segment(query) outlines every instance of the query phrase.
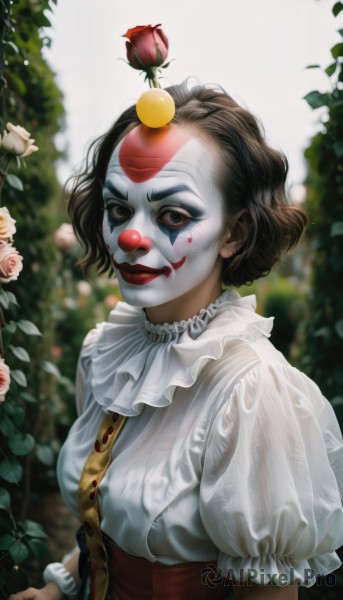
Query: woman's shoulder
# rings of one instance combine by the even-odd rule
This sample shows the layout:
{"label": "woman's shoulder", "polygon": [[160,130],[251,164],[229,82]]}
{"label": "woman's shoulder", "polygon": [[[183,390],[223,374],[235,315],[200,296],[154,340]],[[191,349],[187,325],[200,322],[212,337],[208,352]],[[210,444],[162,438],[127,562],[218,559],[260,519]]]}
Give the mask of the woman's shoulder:
{"label": "woman's shoulder", "polygon": [[104,333],[110,331],[114,331],[121,326],[127,324],[133,324],[135,320],[142,318],[142,309],[129,305],[124,302],[119,301],[109,314],[107,320],[99,322],[87,333],[83,341],[81,349],[81,354],[90,355],[94,347]]}

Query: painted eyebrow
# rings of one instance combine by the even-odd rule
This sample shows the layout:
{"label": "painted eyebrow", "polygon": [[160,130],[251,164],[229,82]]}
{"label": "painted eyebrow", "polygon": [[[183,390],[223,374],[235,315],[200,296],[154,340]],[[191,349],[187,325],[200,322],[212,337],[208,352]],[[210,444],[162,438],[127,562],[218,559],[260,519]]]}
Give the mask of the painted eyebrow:
{"label": "painted eyebrow", "polygon": [[107,190],[111,192],[115,197],[121,200],[128,200],[128,193],[127,191],[125,196],[117,187],[116,189],[115,185],[110,181],[106,181],[103,186],[103,190]]}
{"label": "painted eyebrow", "polygon": [[194,194],[193,190],[186,185],[184,184],[180,184],[165,190],[157,191],[152,191],[150,198],[148,195],[148,201],[150,202],[159,201],[178,193],[183,192],[190,192]]}

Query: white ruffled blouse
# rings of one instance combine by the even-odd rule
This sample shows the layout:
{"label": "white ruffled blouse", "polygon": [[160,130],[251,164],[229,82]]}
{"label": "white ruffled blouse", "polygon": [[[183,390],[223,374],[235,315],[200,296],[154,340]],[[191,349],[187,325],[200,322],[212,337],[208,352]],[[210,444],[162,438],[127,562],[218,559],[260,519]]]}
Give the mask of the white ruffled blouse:
{"label": "white ruffled blouse", "polygon": [[104,412],[114,411],[129,417],[121,434],[114,444],[112,462],[99,487],[103,531],[122,549],[130,554],[169,565],[187,561],[217,560],[219,568],[233,580],[246,580],[249,568],[255,583],[267,583],[266,574],[284,577],[282,583],[297,581],[309,586],[315,582],[315,575],[330,573],[341,565],[335,550],[343,544],[343,441],[333,409],[315,384],[287,362],[268,340],[273,321],[256,315],[254,296],[242,298],[229,289],[217,301],[191,319],[172,324],[156,325],[147,320],[144,310],[119,302],[108,321],[101,324],[87,336],[80,358],[78,374],[78,406],[80,415],[74,424],[60,454],[58,465],[59,482],[65,502],[73,513],[79,517],[77,494],[81,471],[94,443]]}

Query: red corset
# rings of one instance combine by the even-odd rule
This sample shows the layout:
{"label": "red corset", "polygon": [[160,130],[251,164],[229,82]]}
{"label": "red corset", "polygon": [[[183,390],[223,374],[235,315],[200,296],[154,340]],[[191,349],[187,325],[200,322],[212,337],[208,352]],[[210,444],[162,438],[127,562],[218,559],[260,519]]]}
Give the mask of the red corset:
{"label": "red corset", "polygon": [[127,554],[109,542],[105,543],[108,551],[110,576],[109,591],[108,597],[113,600],[223,600],[230,595],[231,586],[224,585],[224,579],[217,574],[215,561],[181,563],[173,566],[168,566],[158,563],[152,563],[143,558],[138,558]]}

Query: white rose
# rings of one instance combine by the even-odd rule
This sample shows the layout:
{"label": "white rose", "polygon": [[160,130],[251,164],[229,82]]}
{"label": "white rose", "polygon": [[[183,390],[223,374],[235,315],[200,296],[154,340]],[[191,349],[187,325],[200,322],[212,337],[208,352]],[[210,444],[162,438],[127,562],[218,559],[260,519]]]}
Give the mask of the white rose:
{"label": "white rose", "polygon": [[23,267],[22,261],[23,261],[22,257],[16,249],[11,245],[13,244],[4,243],[0,245],[0,283],[4,284],[17,279],[19,274]]}
{"label": "white rose", "polygon": [[10,386],[11,379],[10,376],[10,369],[5,363],[3,359],[0,359],[0,402],[3,402]]}
{"label": "white rose", "polygon": [[0,208],[0,243],[7,242],[10,240],[16,231],[15,222],[16,222],[11,216],[6,206],[5,207]]}
{"label": "white rose", "polygon": [[24,128],[18,125],[16,126],[8,122],[6,126],[8,133],[4,131],[4,137],[2,138],[1,145],[2,150],[14,154],[23,158],[30,156],[34,152],[38,150],[38,147],[34,145],[35,140],[30,138],[30,133]]}
{"label": "white rose", "polygon": [[90,296],[92,291],[92,288],[90,284],[86,281],[79,281],[77,284],[77,289],[80,295],[86,297]]}
{"label": "white rose", "polygon": [[63,223],[55,232],[54,236],[56,247],[61,251],[67,251],[71,249],[75,245],[77,241],[71,224]]}

